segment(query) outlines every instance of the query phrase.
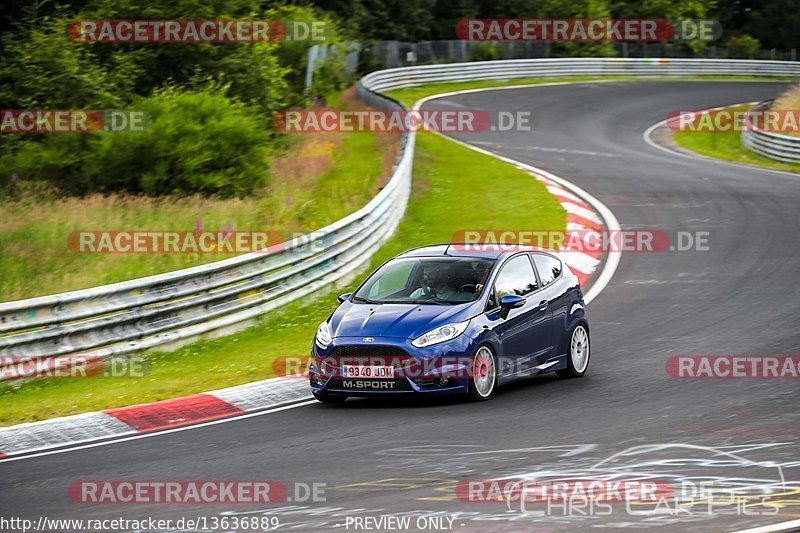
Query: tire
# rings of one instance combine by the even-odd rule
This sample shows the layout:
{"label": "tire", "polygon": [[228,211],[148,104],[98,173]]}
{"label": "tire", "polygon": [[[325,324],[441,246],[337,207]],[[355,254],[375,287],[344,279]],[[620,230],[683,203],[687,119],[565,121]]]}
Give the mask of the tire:
{"label": "tire", "polygon": [[315,399],[324,404],[343,404],[347,400],[347,396],[332,395],[325,393],[315,391],[311,391]]}
{"label": "tire", "polygon": [[565,379],[582,377],[588,368],[591,353],[590,348],[591,346],[588,329],[584,323],[579,323],[572,330],[567,346],[567,368],[556,371],[557,376]]}
{"label": "tire", "polygon": [[472,401],[486,401],[492,397],[497,386],[497,366],[496,357],[489,346],[483,345],[478,348],[473,364],[473,367],[468,386],[468,395]]}

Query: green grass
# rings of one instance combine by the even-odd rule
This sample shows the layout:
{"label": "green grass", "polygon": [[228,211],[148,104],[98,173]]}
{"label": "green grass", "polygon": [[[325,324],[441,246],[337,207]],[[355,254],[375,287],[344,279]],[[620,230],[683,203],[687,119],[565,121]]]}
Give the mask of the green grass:
{"label": "green grass", "polygon": [[[179,198],[154,198],[124,195],[59,198],[37,191],[0,199],[0,299],[7,301],[106,284],[179,269],[228,258],[230,254],[91,254],[71,252],[66,245],[69,234],[76,231],[175,231],[194,231],[197,219],[201,219],[205,231],[217,231],[227,226],[246,231],[307,232],[321,227],[347,215],[367,203],[383,183],[385,173],[382,153],[375,134],[351,133],[336,139],[337,144],[323,139],[303,149],[311,152],[310,157],[296,156],[290,164],[300,167],[328,166],[316,176],[292,179],[294,172],[284,179],[276,179],[268,189],[244,199],[203,198],[198,196]],[[297,174],[302,175],[304,168],[299,168]]]}
{"label": "green grass", "polygon": [[[724,133],[683,131],[674,133],[674,139],[677,144],[687,149],[706,156],[729,161],[800,173],[800,164],[781,163],[755,153],[744,146],[741,141],[741,136],[740,132]],[[749,106],[740,106],[730,108],[734,111],[746,110]]]}
{"label": "green grass", "polygon": [[[200,341],[171,352],[156,353],[148,356],[152,363],[150,375],[143,378],[43,379],[16,386],[0,386],[0,426],[175,397],[254,381],[274,375],[273,364],[282,356],[303,356],[307,354],[317,326],[337,306],[336,295],[355,286],[357,279],[350,287],[332,288],[313,299],[295,302],[264,316],[258,325],[229,336]],[[508,164],[468,149],[432,133],[420,133],[417,138],[412,195],[405,215],[396,233],[371,259],[371,269],[398,252],[417,246],[448,241],[456,231],[467,229],[529,228],[564,229],[567,217],[560,205],[537,180]]]}
{"label": "green grass", "polygon": [[[331,288],[314,298],[292,303],[264,316],[258,325],[226,337],[200,341],[174,351],[151,354],[147,357],[152,362],[151,373],[145,378],[112,378],[39,380],[16,386],[0,386],[0,426],[175,397],[249,382],[274,376],[273,364],[282,356],[306,356],[317,325],[336,307],[336,295],[353,288],[355,281],[349,287]],[[566,215],[556,200],[534,179],[510,165],[460,146],[432,133],[420,133],[417,138],[412,195],[405,216],[393,238],[378,250],[371,260],[371,269],[398,252],[420,245],[448,241],[455,232],[464,229],[535,228],[564,229]],[[448,91],[513,85],[592,80],[598,78],[563,78],[438,84],[395,91],[391,94],[409,106],[422,97]],[[323,194],[337,194],[335,179],[331,179],[330,186]],[[352,142],[365,141],[363,137],[356,137]],[[309,221],[315,212],[309,207]]]}

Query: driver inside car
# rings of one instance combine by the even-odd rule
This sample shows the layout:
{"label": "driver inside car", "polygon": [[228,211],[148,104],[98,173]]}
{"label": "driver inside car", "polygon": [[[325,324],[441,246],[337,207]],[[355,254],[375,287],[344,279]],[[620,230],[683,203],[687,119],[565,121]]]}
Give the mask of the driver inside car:
{"label": "driver inside car", "polygon": [[474,273],[475,275],[475,293],[479,293],[482,291],[488,277],[490,270],[490,266],[483,262],[479,262],[475,267]]}
{"label": "driver inside car", "polygon": [[413,299],[424,298],[426,297],[449,301],[455,300],[459,297],[458,292],[448,285],[447,280],[447,270],[436,265],[427,265],[423,267],[422,282],[422,286],[414,291],[409,297]]}

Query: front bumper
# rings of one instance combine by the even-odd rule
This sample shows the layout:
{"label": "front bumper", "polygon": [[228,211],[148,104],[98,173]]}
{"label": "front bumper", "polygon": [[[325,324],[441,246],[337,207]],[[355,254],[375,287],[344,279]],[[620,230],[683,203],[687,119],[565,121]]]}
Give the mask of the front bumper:
{"label": "front bumper", "polygon": [[[317,393],[352,396],[380,396],[404,394],[429,395],[463,394],[468,391],[469,376],[476,348],[472,339],[463,334],[454,339],[424,348],[417,348],[407,339],[388,337],[376,337],[370,342],[364,342],[362,337],[337,337],[327,348],[322,349],[312,342],[312,356],[309,371],[311,390]],[[341,365],[347,363],[381,366],[390,365],[395,367],[395,378],[354,378],[342,376]]]}

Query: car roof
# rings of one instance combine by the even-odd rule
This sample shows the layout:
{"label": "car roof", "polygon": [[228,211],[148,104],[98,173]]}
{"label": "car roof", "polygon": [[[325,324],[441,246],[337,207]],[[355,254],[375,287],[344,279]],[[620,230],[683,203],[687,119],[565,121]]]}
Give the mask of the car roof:
{"label": "car roof", "polygon": [[416,248],[409,250],[397,255],[396,257],[471,257],[491,259],[497,259],[511,255],[520,251],[541,251],[533,247],[511,246],[484,244],[444,243]]}

